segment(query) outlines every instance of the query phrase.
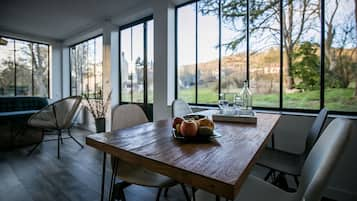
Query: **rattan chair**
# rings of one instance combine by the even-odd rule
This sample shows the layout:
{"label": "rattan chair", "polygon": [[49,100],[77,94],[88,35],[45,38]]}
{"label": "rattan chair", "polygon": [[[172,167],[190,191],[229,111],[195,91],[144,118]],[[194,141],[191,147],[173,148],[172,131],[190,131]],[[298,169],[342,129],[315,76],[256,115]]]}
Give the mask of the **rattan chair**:
{"label": "rattan chair", "polygon": [[57,131],[57,157],[60,158],[60,144],[63,143],[63,138],[62,134],[62,130],[67,130],[68,132],[69,138],[73,139],[79,146],[83,148],[83,145],[76,139],[71,135],[70,129],[72,126],[72,122],[75,116],[77,110],[81,102],[81,96],[71,96],[66,98],[65,98],[55,102],[47,106],[31,116],[28,120],[27,124],[31,127],[36,127],[42,129],[42,138],[41,142],[37,144],[30,150],[29,155],[43,142],[44,132],[46,130],[53,130]]}

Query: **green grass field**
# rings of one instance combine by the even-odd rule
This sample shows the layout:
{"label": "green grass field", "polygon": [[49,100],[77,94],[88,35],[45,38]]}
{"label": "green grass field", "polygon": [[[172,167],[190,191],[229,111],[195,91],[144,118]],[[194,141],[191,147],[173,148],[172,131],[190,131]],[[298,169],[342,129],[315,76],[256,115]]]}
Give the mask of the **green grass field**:
{"label": "green grass field", "polygon": [[[329,110],[338,111],[342,111],[357,112],[357,97],[354,96],[354,88],[333,88],[325,90],[325,105]],[[320,99],[320,93],[319,89],[314,91],[297,92],[288,94],[284,94],[283,99],[284,108],[305,109],[319,109]],[[278,107],[279,103],[279,94],[253,94],[253,105],[261,107]],[[211,88],[199,88],[198,95],[198,103],[217,104],[218,99],[217,92]],[[192,103],[194,102],[194,88],[190,88],[186,89],[181,89],[179,92],[179,97],[187,102]]]}

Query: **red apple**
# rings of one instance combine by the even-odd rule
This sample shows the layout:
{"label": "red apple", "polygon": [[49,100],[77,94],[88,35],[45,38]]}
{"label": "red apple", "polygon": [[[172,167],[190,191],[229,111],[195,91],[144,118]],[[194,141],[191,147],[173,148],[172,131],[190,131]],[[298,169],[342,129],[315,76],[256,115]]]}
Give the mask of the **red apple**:
{"label": "red apple", "polygon": [[186,136],[196,136],[198,131],[198,127],[196,122],[193,120],[185,120],[181,123],[180,130],[181,135]]}
{"label": "red apple", "polygon": [[173,121],[172,127],[176,129],[177,128],[177,124],[181,125],[180,124],[185,120],[183,118],[179,117],[175,117]]}

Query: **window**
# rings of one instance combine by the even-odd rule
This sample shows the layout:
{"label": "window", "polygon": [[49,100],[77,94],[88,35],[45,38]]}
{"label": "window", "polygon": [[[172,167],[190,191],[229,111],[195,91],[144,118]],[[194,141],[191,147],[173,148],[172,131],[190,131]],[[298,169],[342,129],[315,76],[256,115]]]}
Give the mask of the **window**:
{"label": "window", "polygon": [[176,7],[176,96],[192,104],[216,104],[220,93],[236,93],[240,91],[244,80],[248,80],[250,87],[253,92],[253,104],[256,108],[275,109],[291,111],[314,111],[324,107],[337,113],[350,113],[355,114],[357,110],[357,35],[355,2],[351,0],[279,0],[274,1],[268,0],[197,0]]}
{"label": "window", "polygon": [[49,97],[49,45],[40,43],[21,40],[5,37],[0,37],[2,41],[0,48],[0,96],[38,96]]}
{"label": "window", "polygon": [[125,103],[140,103],[145,105],[153,103],[153,72],[154,68],[153,55],[153,22],[152,17],[148,17],[121,27],[120,30],[120,59],[121,97],[120,102]]}
{"label": "window", "polygon": [[102,77],[103,39],[101,35],[96,37],[88,40],[75,45],[70,48],[70,54],[71,76],[71,95],[86,95],[90,98],[102,98],[102,88],[103,86],[102,81]]}

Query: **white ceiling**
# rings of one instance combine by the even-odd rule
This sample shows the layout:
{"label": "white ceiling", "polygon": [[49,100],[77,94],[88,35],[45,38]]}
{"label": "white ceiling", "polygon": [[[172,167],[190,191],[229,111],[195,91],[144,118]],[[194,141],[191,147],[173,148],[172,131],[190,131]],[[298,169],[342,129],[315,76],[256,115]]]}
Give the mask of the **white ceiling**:
{"label": "white ceiling", "polygon": [[38,37],[42,37],[53,40],[64,40],[74,35],[99,24],[103,22],[107,19],[111,19],[123,12],[126,12],[145,2],[145,0],[1,0],[0,5],[0,32],[17,33],[17,34],[30,35]]}

